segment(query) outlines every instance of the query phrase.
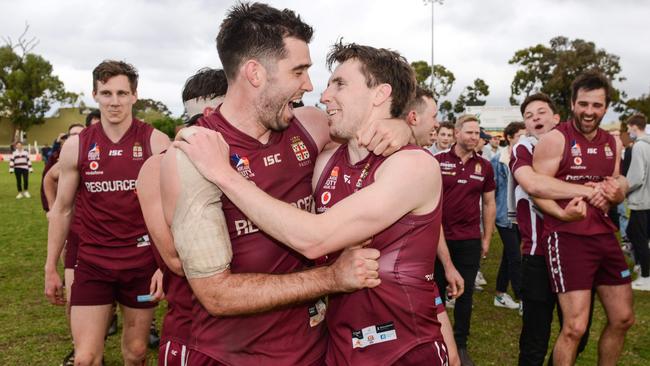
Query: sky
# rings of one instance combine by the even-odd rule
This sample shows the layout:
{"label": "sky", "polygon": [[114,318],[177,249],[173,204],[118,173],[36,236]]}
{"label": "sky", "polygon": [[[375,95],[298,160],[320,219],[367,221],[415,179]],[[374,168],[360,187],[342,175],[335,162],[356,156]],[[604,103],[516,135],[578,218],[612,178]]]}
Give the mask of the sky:
{"label": "sky", "polygon": [[[223,0],[98,0],[92,1],[0,0],[0,36],[15,41],[29,23],[28,39],[35,37],[39,42],[33,52],[41,55],[53,65],[54,72],[70,91],[84,94],[84,100],[89,107],[97,105],[92,99],[92,69],[104,59],[117,59],[132,63],[140,73],[138,96],[163,101],[176,117],[182,114],[181,93],[185,80],[202,67],[221,67],[214,41],[227,10],[236,2]],[[443,4],[435,3],[433,18],[433,42],[434,62],[445,66],[455,74],[456,82],[450,95],[453,99],[476,78],[482,78],[491,87],[487,105],[498,106],[508,105],[510,86],[517,67],[507,64],[515,51],[538,44],[548,45],[550,39],[559,35],[591,41],[599,47],[619,56],[625,82],[614,84],[633,98],[650,93],[650,47],[646,47],[650,34],[646,19],[650,13],[650,0],[533,0],[521,1],[499,0],[445,0]],[[315,105],[326,85],[329,73],[325,66],[325,57],[331,45],[342,36],[344,41],[397,50],[410,61],[432,60],[432,5],[421,0],[329,1],[268,0],[269,5],[295,10],[316,31],[310,46],[313,67],[309,70],[315,90],[304,97],[305,105]],[[616,117],[609,112],[604,121]]]}

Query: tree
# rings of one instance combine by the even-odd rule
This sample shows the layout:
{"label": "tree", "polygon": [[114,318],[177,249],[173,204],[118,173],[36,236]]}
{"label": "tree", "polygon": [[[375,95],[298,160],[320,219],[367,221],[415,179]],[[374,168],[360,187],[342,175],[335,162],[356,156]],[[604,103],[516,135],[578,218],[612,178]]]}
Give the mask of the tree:
{"label": "tree", "polygon": [[151,122],[151,125],[155,128],[166,134],[173,139],[176,133],[176,127],[183,124],[183,118],[174,118],[170,116],[164,116],[164,117],[156,119]]}
{"label": "tree", "polygon": [[[608,53],[603,49],[597,49],[594,43],[579,39],[571,40],[562,36],[550,39],[550,47],[540,44],[524,49],[516,51],[509,63],[520,67],[516,73],[511,85],[511,94],[510,101],[513,106],[519,104],[521,98],[540,91],[549,95],[557,104],[561,116],[564,120],[570,115],[571,95],[571,82],[581,73],[590,69],[598,69],[614,81],[620,82],[626,79],[620,75],[621,69],[618,56]],[[614,110],[620,112],[624,109],[619,100],[625,97],[624,93],[614,88],[612,103]]]}
{"label": "tree", "polygon": [[630,116],[634,113],[641,113],[650,118],[650,93],[648,94],[643,94],[638,98],[630,99],[625,103],[626,107],[625,112],[621,114],[620,119],[623,120]]}
{"label": "tree", "polygon": [[474,80],[472,85],[466,87],[457,99],[453,109],[455,113],[463,113],[466,106],[482,106],[486,104],[486,100],[481,98],[489,96],[489,87],[484,80],[478,78]]}
{"label": "tree", "polygon": [[28,130],[32,125],[44,123],[45,114],[49,111],[54,103],[73,105],[78,100],[79,95],[65,90],[64,85],[57,76],[52,74],[52,65],[42,57],[31,52],[38,42],[34,37],[30,40],[24,38],[30,26],[26,26],[25,30],[16,43],[9,38],[4,38],[5,45],[0,48],[0,116],[9,119],[14,129],[14,137],[18,130]]}
{"label": "tree", "polygon": [[166,117],[170,117],[171,113],[167,106],[162,102],[151,99],[145,99],[138,99],[133,107],[133,114],[138,118],[144,121],[152,121],[160,119],[164,119]]}
{"label": "tree", "polygon": [[[433,92],[436,99],[438,100],[445,96],[447,96],[451,90],[455,81],[455,77],[453,73],[442,65],[434,65],[433,71],[434,73],[434,85]],[[419,85],[423,87],[430,87],[431,67],[426,61],[416,61],[411,63],[411,64],[416,74],[416,79]]]}

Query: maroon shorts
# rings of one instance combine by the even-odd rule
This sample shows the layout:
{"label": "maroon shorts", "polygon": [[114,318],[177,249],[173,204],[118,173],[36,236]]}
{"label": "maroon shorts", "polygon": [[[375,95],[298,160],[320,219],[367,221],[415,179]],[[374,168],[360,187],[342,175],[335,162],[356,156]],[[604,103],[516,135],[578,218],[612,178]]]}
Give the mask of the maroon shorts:
{"label": "maroon shorts", "polygon": [[160,366],[186,366],[190,363],[188,363],[189,350],[186,345],[172,340],[168,340],[167,342],[161,343],[159,347],[158,364]]}
{"label": "maroon shorts", "polygon": [[75,280],[72,286],[71,306],[77,306],[100,305],[111,304],[116,301],[125,306],[133,308],[154,308],[158,303],[148,301],[138,302],[138,296],[150,294],[151,278],[158,267],[153,263],[149,267],[126,270],[112,270],[99,267],[88,263],[83,260],[79,259],[75,268]]}
{"label": "maroon shorts", "polygon": [[447,347],[443,340],[420,344],[413,348],[397,360],[392,366],[403,366],[424,365],[439,366],[448,365],[448,356]]}
{"label": "maroon shorts", "polygon": [[545,254],[549,272],[549,277],[551,284],[551,290],[557,293],[579,290],[589,290],[600,285],[623,285],[631,282],[630,272],[617,239],[614,234],[600,234],[588,236],[578,235],[562,232],[554,232],[544,238],[547,249]]}
{"label": "maroon shorts", "polygon": [[74,269],[77,259],[77,255],[80,239],[78,234],[74,230],[69,230],[68,236],[66,239],[65,246],[64,269]]}
{"label": "maroon shorts", "polygon": [[198,351],[192,349],[190,350],[187,362],[187,365],[216,366],[227,366]]}
{"label": "maroon shorts", "polygon": [[442,313],[446,311],[444,302],[442,301],[437,284],[434,281],[434,301],[436,314],[438,314]]}

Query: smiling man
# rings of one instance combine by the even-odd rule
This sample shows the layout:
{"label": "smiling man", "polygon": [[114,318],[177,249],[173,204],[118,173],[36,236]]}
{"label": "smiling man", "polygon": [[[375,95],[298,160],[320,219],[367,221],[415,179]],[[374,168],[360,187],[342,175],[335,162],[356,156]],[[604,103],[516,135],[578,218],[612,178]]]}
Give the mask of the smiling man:
{"label": "smiling man", "polygon": [[[313,262],[283,245],[254,223],[231,197],[220,199],[221,191],[199,175],[182,152],[171,148],[163,159],[161,169],[161,188],[166,224],[171,226],[183,269],[195,295],[189,363],[200,365],[322,364],[327,344],[323,320],[324,303],[317,299],[326,294],[377,286],[377,250],[368,248],[347,250],[331,265],[312,268]],[[313,107],[293,109],[293,103],[313,89],[308,72],[311,61],[308,45],[314,31],[291,10],[279,10],[264,4],[235,4],[222,24],[217,39],[217,47],[228,82],[228,88],[222,104],[210,115],[197,121],[196,131],[220,131],[231,146],[230,154],[225,153],[227,167],[232,163],[245,186],[259,187],[272,196],[305,211],[314,211],[310,184],[317,156],[330,141],[325,113]],[[409,132],[406,123],[384,122],[406,138],[401,142],[394,138],[370,143],[376,152],[393,151],[408,140]],[[218,144],[200,146],[198,154],[211,165],[216,155],[212,151]],[[189,131],[184,136],[192,143],[202,140],[202,134]],[[195,208],[208,215],[193,215]]]}
{"label": "smiling man", "polygon": [[[168,147],[169,141],[167,135],[132,117],[132,106],[136,102],[138,74],[134,67],[121,61],[104,61],[93,70],[93,96],[99,107],[102,121],[85,129],[77,136],[71,136],[63,146],[59,162],[60,172],[56,200],[49,214],[48,249],[45,271],[45,295],[54,304],[64,304],[62,285],[56,266],[74,214],[83,217],[71,299],[71,323],[75,349],[75,365],[101,365],[105,335],[112,313],[112,304],[116,301],[120,304],[124,318],[122,345],[124,365],[141,365],[146,356],[147,342],[156,297],[162,296],[162,284],[152,252],[149,239],[135,191],[135,181],[141,166],[150,155],[159,153]],[[75,199],[79,201],[75,212]]]}
{"label": "smiling man", "polygon": [[[336,44],[328,57],[328,66],[337,65],[321,98],[327,108],[331,135],[347,143],[326,150],[318,158],[312,183],[318,216],[272,198],[253,185],[248,184],[229,164],[227,147],[218,133],[203,131],[189,143],[179,143],[206,178],[220,186],[226,195],[264,231],[290,247],[312,258],[324,258],[328,263],[338,259],[352,246],[371,237],[368,247],[381,252],[378,272],[381,285],[375,288],[330,296],[327,319],[330,338],[327,355],[327,364],[430,365],[446,365],[447,353],[435,311],[432,273],[441,218],[441,184],[438,165],[430,154],[417,146],[407,146],[387,158],[372,154],[368,149],[358,144],[357,132],[373,120],[399,117],[415,92],[414,72],[404,58],[392,51],[353,44]],[[203,153],[207,150],[209,156],[218,158],[206,159]]]}
{"label": "smiling man", "polygon": [[[574,363],[578,344],[587,326],[591,294],[591,289],[595,287],[607,314],[607,322],[599,341],[599,365],[615,365],[620,355],[626,332],[634,322],[630,273],[614,233],[616,228],[606,214],[607,210],[588,205],[585,219],[567,223],[551,215],[544,216],[544,232],[547,249],[547,259],[552,290],[557,293],[564,320],[561,331],[553,351],[553,364],[558,365],[569,365]],[[598,127],[611,100],[612,90],[610,82],[603,74],[589,70],[575,79],[572,85],[572,119],[542,137],[536,147],[533,158],[533,168],[539,173],[567,182],[587,184],[596,188],[610,204],[617,204],[624,200],[628,182],[619,172],[621,146],[610,134]],[[556,201],[563,208],[570,204],[569,199]]]}

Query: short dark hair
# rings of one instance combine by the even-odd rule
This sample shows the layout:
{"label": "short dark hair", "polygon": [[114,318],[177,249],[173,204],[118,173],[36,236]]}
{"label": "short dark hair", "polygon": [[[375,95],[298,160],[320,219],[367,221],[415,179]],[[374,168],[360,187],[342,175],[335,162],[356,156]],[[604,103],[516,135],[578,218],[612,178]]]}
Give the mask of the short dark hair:
{"label": "short dark hair", "polygon": [[211,99],[225,95],[227,90],[227,82],[225,72],[220,69],[214,69],[205,67],[186,80],[182,93],[182,101],[185,102],[189,100],[198,98]]}
{"label": "short dark hair", "polygon": [[557,107],[551,98],[547,94],[539,92],[541,93],[536,93],[528,96],[521,105],[520,108],[521,115],[523,116],[526,108],[529,104],[535,101],[539,101],[547,103],[547,104],[554,114],[559,114]]}
{"label": "short dark hair", "polygon": [[512,122],[507,125],[504,129],[503,133],[508,143],[510,145],[510,141],[518,131],[523,130],[526,128],[525,123],[523,122],[515,121],[517,122]]}
{"label": "short dark hair", "polygon": [[571,97],[572,105],[576,101],[578,92],[580,89],[584,89],[588,91],[596,90],[601,88],[605,90],[606,106],[609,106],[612,99],[613,90],[609,79],[601,72],[597,70],[588,70],[578,76],[573,82],[571,86]]}
{"label": "short dark hair", "polygon": [[445,128],[449,129],[453,132],[455,130],[455,126],[452,122],[446,121],[441,123],[440,124],[437,130],[439,132],[441,128]]}
{"label": "short dark hair", "polygon": [[419,85],[416,85],[415,97],[410,101],[404,109],[403,116],[411,112],[409,111],[416,110],[421,113],[422,108],[425,104],[424,98],[428,98],[436,101],[433,93],[430,89],[423,87]]}
{"label": "short dark hair", "polygon": [[129,81],[131,92],[136,93],[138,82],[138,73],[134,66],[123,61],[109,60],[105,60],[96,67],[93,71],[93,92],[97,92],[97,82],[100,81],[105,84],[110,78],[117,76],[122,75],[127,77]]}
{"label": "short dark hair", "polygon": [[239,3],[232,7],[222,23],[216,40],[218,53],[228,80],[234,79],[242,62],[248,59],[257,59],[260,63],[262,59],[268,58],[281,59],[286,56],[284,38],[291,37],[310,43],[313,33],[313,28],[302,21],[300,17],[290,9],[279,10],[266,4],[258,3]]}
{"label": "short dark hair", "polygon": [[331,70],[334,63],[341,63],[353,59],[358,60],[361,64],[361,71],[366,80],[366,84],[369,88],[377,86],[383,83],[389,84],[392,88],[390,112],[392,117],[396,118],[400,116],[407,105],[415,96],[416,86],[415,72],[405,58],[395,51],[381,48],[376,48],[369,46],[364,46],[353,43],[344,44],[339,40],[332,48],[327,57],[327,66]]}
{"label": "short dark hair", "polygon": [[85,127],[86,127],[90,126],[93,119],[98,118],[96,119],[101,119],[101,115],[99,110],[95,109],[94,109],[86,116],[85,123]]}
{"label": "short dark hair", "polygon": [[69,124],[68,131],[67,129],[69,135],[70,132],[72,128],[73,129],[75,127],[79,127],[84,128],[84,125],[83,125],[79,123],[74,123],[70,125]]}
{"label": "short dark hair", "polygon": [[628,118],[625,122],[625,123],[628,127],[632,125],[633,125],[640,129],[641,130],[645,130],[647,123],[647,118],[644,114],[638,113],[636,113]]}

